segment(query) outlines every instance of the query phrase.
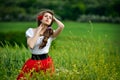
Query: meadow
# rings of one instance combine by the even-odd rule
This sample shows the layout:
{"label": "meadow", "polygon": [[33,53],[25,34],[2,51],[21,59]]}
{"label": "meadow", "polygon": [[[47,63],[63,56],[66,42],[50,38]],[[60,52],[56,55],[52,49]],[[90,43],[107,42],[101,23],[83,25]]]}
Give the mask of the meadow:
{"label": "meadow", "polygon": [[[36,76],[37,77],[30,79],[33,80],[82,80],[119,80],[120,78],[120,40],[119,36],[120,32],[120,24],[104,23],[92,23],[94,22],[83,23],[68,21],[64,21],[65,27],[62,33],[53,41],[49,54],[53,59],[56,70],[55,74],[51,77],[48,75],[42,75],[42,73],[36,73],[32,76]],[[3,80],[15,80],[20,71],[20,70],[23,65],[25,61],[31,57],[31,54],[28,48],[25,47],[24,44],[21,46],[15,44],[15,46],[11,46],[9,42],[7,44],[2,47],[0,47],[0,79]],[[35,27],[37,26],[35,22],[1,22],[0,25],[0,32],[4,32],[4,33],[17,31],[18,32],[24,32],[30,27]],[[55,29],[57,25],[53,23],[53,29]]]}

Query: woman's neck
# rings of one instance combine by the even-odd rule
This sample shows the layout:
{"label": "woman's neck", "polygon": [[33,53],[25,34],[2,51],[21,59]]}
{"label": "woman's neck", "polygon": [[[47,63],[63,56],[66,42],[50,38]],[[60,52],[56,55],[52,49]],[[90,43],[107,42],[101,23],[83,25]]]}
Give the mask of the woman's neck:
{"label": "woman's neck", "polygon": [[41,22],[40,27],[45,28],[49,27],[45,24],[42,23]]}
{"label": "woman's neck", "polygon": [[43,34],[46,30],[48,26],[44,24],[40,24],[40,25],[37,29],[40,27],[41,27],[41,31],[39,31]]}

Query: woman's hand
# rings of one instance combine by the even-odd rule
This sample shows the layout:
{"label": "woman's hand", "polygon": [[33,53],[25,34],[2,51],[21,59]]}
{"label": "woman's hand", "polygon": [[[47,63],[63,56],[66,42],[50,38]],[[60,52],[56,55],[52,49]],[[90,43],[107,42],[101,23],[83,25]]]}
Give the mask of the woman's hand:
{"label": "woman's hand", "polygon": [[40,35],[41,37],[47,28],[45,25],[41,24],[37,29],[36,27],[36,34]]}

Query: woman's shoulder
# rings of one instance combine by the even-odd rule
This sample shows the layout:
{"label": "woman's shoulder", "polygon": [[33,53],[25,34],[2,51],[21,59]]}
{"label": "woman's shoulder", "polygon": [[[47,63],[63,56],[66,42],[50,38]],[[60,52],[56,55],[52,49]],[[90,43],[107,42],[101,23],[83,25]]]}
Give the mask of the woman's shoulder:
{"label": "woman's shoulder", "polygon": [[37,29],[35,28],[29,28],[25,31],[28,32],[33,32]]}
{"label": "woman's shoulder", "polygon": [[26,36],[28,37],[32,37],[34,33],[34,28],[28,28],[26,31]]}

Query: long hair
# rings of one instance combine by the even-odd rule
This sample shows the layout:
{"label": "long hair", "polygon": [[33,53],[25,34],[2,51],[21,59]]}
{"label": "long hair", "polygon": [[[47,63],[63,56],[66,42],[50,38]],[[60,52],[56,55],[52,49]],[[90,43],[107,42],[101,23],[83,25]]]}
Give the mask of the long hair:
{"label": "long hair", "polygon": [[[43,34],[44,38],[43,38],[42,42],[39,47],[41,49],[46,46],[48,40],[51,35],[53,35],[53,29],[51,27],[53,23],[53,19],[52,20],[52,21],[50,25],[48,25],[48,27],[44,33]],[[37,19],[38,23],[38,27],[42,22],[41,21],[43,17],[43,16],[45,13],[49,13],[52,15],[52,19],[53,18],[54,12],[50,10],[46,9],[44,10],[43,10],[39,13]]]}

